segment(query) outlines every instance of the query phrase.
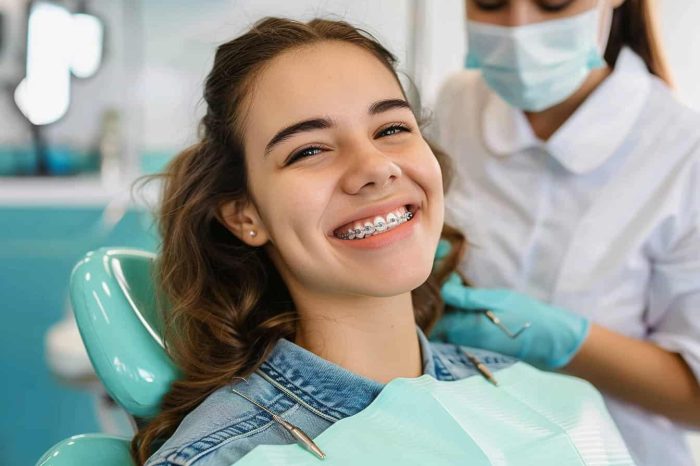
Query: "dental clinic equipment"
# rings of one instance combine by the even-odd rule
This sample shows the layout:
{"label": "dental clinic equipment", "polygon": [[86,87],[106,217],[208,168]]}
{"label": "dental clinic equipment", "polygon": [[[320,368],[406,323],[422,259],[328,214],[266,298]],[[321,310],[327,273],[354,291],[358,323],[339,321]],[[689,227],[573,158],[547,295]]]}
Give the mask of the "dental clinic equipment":
{"label": "dental clinic equipment", "polygon": [[492,310],[486,309],[484,312],[484,314],[491,322],[502,330],[508,337],[512,339],[516,339],[526,330],[531,326],[531,322],[527,322],[522,325],[522,327],[515,332],[511,332],[502,322],[495,314]]}
{"label": "dental clinic equipment", "polygon": [[[521,334],[531,326],[531,322],[525,322],[517,331],[512,331],[504,325],[501,319],[489,308],[475,310],[474,312],[480,312],[484,315],[509,338],[513,340],[517,339]],[[464,276],[458,271],[454,271],[448,278],[443,287],[465,286],[463,285],[468,282]],[[436,262],[447,256],[451,250],[451,245],[447,240],[441,239],[436,250],[435,258]]]}
{"label": "dental clinic equipment", "polygon": [[[502,321],[491,309],[485,309],[480,311],[496,326],[506,335],[511,339],[515,340],[526,330],[531,326],[531,322],[525,322],[519,329],[514,332],[504,325]],[[461,283],[467,283],[466,278],[458,271],[454,273],[459,279]]]}
{"label": "dental clinic equipment", "polygon": [[497,381],[492,373],[485,364],[474,355],[464,350],[462,350],[463,353],[467,358],[475,367],[480,374],[487,380],[495,386],[499,385]]}
{"label": "dental clinic equipment", "polygon": [[322,461],[326,455],[302,429],[287,421],[267,408],[240,392],[233,388],[231,388],[231,392],[241,397],[267,413],[271,416],[273,421],[277,423],[293,436],[297,444],[301,446],[312,453]]}

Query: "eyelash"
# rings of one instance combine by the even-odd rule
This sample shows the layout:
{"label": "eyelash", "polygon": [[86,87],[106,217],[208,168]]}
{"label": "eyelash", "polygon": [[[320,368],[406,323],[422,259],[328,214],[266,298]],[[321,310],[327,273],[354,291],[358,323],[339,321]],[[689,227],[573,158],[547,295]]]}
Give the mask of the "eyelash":
{"label": "eyelash", "polygon": [[402,123],[393,123],[378,132],[377,135],[379,135],[388,131],[393,130],[398,130],[394,133],[385,135],[388,136],[395,135],[402,132],[406,132],[410,133],[411,129],[406,125]]}
{"label": "eyelash", "polygon": [[[546,3],[540,2],[536,2],[539,8],[546,12],[556,12],[561,11],[568,7],[574,0],[569,0],[557,5],[550,5]],[[505,0],[497,3],[487,4],[481,3],[477,0],[472,1],[480,10],[487,11],[495,11],[500,9],[507,5],[508,2]]]}
{"label": "eyelash", "polygon": [[[305,147],[291,154],[288,159],[285,165],[289,165],[301,159],[314,156],[325,150],[323,146],[313,145],[311,146]],[[396,135],[403,132],[411,133],[411,129],[406,125],[402,123],[393,123],[376,133],[375,138],[379,137],[387,137]],[[386,134],[390,131],[395,131],[390,134]],[[383,136],[382,133],[385,133]]]}
{"label": "eyelash", "polygon": [[495,11],[500,9],[506,5],[508,3],[505,0],[497,3],[486,4],[484,3],[480,3],[476,0],[472,1],[476,6],[479,9],[485,11]]}
{"label": "eyelash", "polygon": [[570,6],[573,2],[573,0],[569,0],[556,5],[552,5],[544,3],[538,3],[538,6],[543,10],[547,12],[558,12],[563,10]]}

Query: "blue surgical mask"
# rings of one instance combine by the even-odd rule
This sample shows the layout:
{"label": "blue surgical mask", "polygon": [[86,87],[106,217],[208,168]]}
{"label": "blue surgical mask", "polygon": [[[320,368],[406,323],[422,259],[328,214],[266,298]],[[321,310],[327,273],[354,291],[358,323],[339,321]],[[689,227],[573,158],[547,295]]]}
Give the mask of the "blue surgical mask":
{"label": "blue surgical mask", "polygon": [[467,22],[469,50],[466,61],[466,67],[480,69],[487,84],[506,101],[513,106],[523,110],[536,112],[549,108],[567,99],[581,86],[591,70],[605,65],[598,43],[600,9],[594,8],[586,12],[572,17],[513,27],[498,26],[474,21]]}

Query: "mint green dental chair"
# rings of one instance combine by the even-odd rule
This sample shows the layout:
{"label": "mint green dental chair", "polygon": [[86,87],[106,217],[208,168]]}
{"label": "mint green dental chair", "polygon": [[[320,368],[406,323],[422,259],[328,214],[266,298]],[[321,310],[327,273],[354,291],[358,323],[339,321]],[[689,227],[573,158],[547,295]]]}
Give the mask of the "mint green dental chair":
{"label": "mint green dental chair", "polygon": [[[157,413],[160,401],[172,382],[179,377],[178,370],[165,351],[162,340],[162,324],[156,309],[156,295],[152,274],[155,255],[141,250],[121,248],[103,248],[89,253],[75,266],[70,279],[70,297],[81,336],[95,371],[110,396],[136,420],[147,419]],[[46,452],[36,466],[77,466],[81,465],[130,466],[134,464],[129,455],[129,439],[99,434],[87,434],[74,436],[59,443]]]}

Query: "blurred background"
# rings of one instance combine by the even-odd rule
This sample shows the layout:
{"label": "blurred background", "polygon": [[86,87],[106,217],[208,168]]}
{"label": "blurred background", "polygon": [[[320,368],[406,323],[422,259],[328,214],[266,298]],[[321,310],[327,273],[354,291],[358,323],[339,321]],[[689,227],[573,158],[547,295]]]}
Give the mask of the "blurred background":
{"label": "blurred background", "polygon": [[[100,431],[129,433],[128,423],[103,395],[90,369],[70,313],[66,290],[71,269],[86,251],[104,245],[133,246],[155,251],[157,239],[149,212],[155,198],[148,189],[132,192],[132,184],[141,175],[157,172],[168,159],[195,139],[196,124],[202,113],[201,86],[217,44],[234,37],[264,15],[301,18],[322,17],[343,18],[372,32],[400,58],[400,69],[420,93],[422,107],[429,110],[441,83],[448,75],[462,67],[465,45],[463,0],[123,0],[53,1],[0,0],[0,294],[3,323],[0,327],[0,372],[3,376],[0,403],[0,463],[7,466],[32,465],[50,445],[73,434]],[[660,0],[661,27],[680,99],[700,110],[700,54],[688,52],[700,49],[700,31],[695,26],[700,15],[700,0]]]}

